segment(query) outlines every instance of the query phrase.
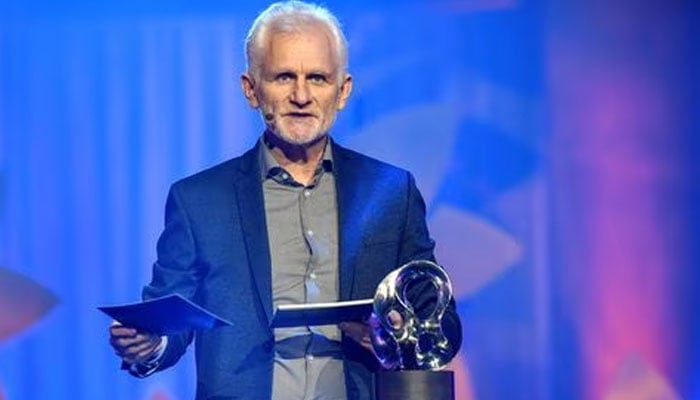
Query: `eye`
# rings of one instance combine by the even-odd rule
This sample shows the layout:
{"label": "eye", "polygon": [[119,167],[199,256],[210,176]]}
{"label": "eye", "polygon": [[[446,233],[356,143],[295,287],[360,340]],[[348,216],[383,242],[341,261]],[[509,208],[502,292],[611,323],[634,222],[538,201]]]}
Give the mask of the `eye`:
{"label": "eye", "polygon": [[320,84],[321,83],[326,83],[328,80],[326,76],[322,74],[311,74],[310,76],[309,74],[308,80],[312,83]]}
{"label": "eye", "polygon": [[293,74],[286,72],[285,73],[281,73],[277,75],[276,74],[275,80],[276,82],[281,83],[287,83],[293,80],[294,78]]}

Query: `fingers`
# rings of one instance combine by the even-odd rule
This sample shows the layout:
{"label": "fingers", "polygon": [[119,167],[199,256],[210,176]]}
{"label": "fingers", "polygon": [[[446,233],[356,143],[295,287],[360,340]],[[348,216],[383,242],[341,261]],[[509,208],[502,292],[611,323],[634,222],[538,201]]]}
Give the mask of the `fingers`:
{"label": "fingers", "polygon": [[130,329],[123,330],[115,329],[110,335],[110,342],[114,348],[126,348],[132,346],[136,346],[146,341],[149,341],[151,335],[147,334],[139,334],[136,330],[129,328]]}
{"label": "fingers", "polygon": [[388,313],[388,318],[390,323],[394,329],[400,329],[403,325],[403,319],[401,315],[401,314],[394,310],[393,310]]}
{"label": "fingers", "polygon": [[352,338],[358,341],[364,336],[369,334],[369,326],[366,324],[358,322],[342,322],[338,325],[340,329]]}
{"label": "fingers", "polygon": [[129,364],[143,362],[150,358],[156,351],[160,343],[160,337],[153,340],[148,340],[126,347],[114,346],[116,354],[124,361]]}
{"label": "fingers", "polygon": [[126,353],[121,356],[123,361],[129,364],[139,363],[148,360],[156,351],[159,345],[160,340],[154,342],[145,342],[141,345],[129,347]]}
{"label": "fingers", "polygon": [[370,351],[373,351],[370,335],[370,326],[364,323],[356,322],[343,322],[339,324],[339,328],[347,335],[364,348]]}
{"label": "fingers", "polygon": [[109,332],[111,337],[126,338],[131,338],[136,336],[139,332],[134,328],[128,327],[121,325],[113,325],[109,327]]}
{"label": "fingers", "polygon": [[161,341],[160,336],[155,335],[148,333],[139,333],[136,329],[119,325],[112,325],[109,330],[110,334],[110,343],[117,355],[127,363],[131,364],[143,361],[149,358],[157,349]]}
{"label": "fingers", "polygon": [[392,309],[386,316],[386,320],[381,320],[381,317],[377,316],[376,314],[372,313],[368,322],[373,329],[378,329],[384,326],[388,323],[393,329],[397,330],[403,328],[404,322],[402,315],[398,312]]}

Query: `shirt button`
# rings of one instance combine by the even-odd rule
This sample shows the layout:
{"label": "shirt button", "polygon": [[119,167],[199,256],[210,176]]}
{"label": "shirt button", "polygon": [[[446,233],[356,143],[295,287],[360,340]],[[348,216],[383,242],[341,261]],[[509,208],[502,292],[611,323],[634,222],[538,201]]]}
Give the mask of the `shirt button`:
{"label": "shirt button", "polygon": [[308,190],[304,190],[304,195],[305,197],[309,197],[311,193],[311,191],[307,189]]}
{"label": "shirt button", "polygon": [[305,357],[307,361],[313,361],[314,357],[312,354],[307,354]]}
{"label": "shirt button", "polygon": [[312,280],[315,280],[317,276],[315,273],[316,272],[312,272],[309,274],[309,278]]}
{"label": "shirt button", "polygon": [[312,230],[307,230],[307,232],[306,232],[308,236],[313,236],[314,234]]}

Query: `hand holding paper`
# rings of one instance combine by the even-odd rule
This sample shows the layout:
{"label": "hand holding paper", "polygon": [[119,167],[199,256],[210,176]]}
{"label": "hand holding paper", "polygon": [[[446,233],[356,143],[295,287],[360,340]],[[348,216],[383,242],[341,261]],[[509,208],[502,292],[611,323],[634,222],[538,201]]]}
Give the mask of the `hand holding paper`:
{"label": "hand holding paper", "polygon": [[150,333],[140,332],[136,328],[127,327],[118,323],[110,325],[110,342],[116,353],[125,363],[129,364],[142,363],[152,358],[157,352],[162,342],[162,338],[158,335]]}

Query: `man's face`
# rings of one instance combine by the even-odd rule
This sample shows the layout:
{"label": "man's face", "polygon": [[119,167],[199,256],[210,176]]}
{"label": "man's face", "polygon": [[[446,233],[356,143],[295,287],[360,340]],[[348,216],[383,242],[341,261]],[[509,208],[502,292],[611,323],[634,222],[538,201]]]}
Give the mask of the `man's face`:
{"label": "man's face", "polygon": [[343,108],[351,91],[352,81],[350,76],[341,71],[340,61],[332,34],[322,25],[312,25],[300,32],[290,33],[270,32],[261,50],[257,77],[246,73],[241,77],[244,93],[251,107],[259,108],[268,131],[287,143],[297,145],[311,145],[326,135],[334,122],[337,111]]}

